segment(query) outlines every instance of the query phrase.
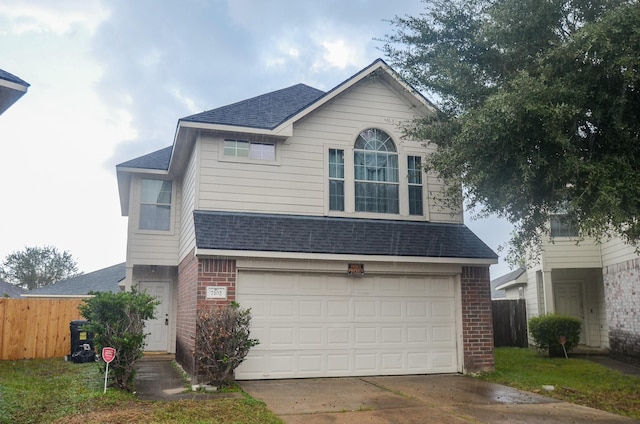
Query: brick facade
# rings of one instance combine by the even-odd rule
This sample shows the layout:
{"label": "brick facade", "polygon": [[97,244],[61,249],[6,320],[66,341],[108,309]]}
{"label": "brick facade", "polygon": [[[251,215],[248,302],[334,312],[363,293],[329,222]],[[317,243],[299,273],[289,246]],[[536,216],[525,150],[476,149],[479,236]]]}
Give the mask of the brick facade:
{"label": "brick facade", "polygon": [[603,280],[605,288],[605,297],[609,335],[610,351],[612,355],[633,362],[640,362],[640,257],[632,260],[603,268]]}
{"label": "brick facade", "polygon": [[492,309],[489,267],[463,267],[461,279],[462,323],[464,360],[464,366],[465,372],[475,373],[494,370],[494,350],[493,327]]}
{"label": "brick facade", "polygon": [[193,352],[195,347],[196,313],[197,309],[197,289],[198,259],[191,253],[179,264],[178,271],[178,287],[176,341],[176,361],[179,362],[188,374],[192,375],[195,368]]}
{"label": "brick facade", "polygon": [[[235,300],[236,267],[234,260],[209,259],[199,259],[194,256],[192,251],[179,265],[178,288],[177,326],[176,337],[176,359],[191,376],[195,375],[196,366],[194,357],[195,345],[197,312],[216,305],[225,305]],[[206,299],[206,291],[208,286],[227,287],[227,299]]]}

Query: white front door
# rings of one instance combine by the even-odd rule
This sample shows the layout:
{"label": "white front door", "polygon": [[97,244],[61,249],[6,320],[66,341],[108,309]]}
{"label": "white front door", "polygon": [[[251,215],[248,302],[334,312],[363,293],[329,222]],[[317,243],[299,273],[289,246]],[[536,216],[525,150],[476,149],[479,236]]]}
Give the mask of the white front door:
{"label": "white front door", "polygon": [[587,344],[585,320],[583,307],[582,284],[578,282],[564,282],[560,283],[555,283],[553,288],[554,292],[556,313],[571,316],[580,319],[582,323],[582,326],[580,336],[580,344]]}
{"label": "white front door", "polygon": [[169,283],[165,282],[141,282],[140,289],[147,292],[150,295],[156,297],[160,304],[156,306],[155,314],[155,318],[145,321],[145,332],[147,335],[145,341],[145,351],[168,351],[169,317]]}

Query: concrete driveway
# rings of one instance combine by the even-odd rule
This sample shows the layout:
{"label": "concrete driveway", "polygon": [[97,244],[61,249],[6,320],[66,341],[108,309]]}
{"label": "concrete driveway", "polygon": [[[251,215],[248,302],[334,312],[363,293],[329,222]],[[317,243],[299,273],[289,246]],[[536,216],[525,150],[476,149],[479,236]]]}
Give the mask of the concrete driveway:
{"label": "concrete driveway", "polygon": [[437,375],[433,376],[406,376],[247,381],[238,382],[241,388],[255,398],[264,401],[269,409],[282,418],[286,424],[365,423],[375,424],[390,423],[558,423],[628,423],[637,421],[593,409],[572,404],[459,375]]}

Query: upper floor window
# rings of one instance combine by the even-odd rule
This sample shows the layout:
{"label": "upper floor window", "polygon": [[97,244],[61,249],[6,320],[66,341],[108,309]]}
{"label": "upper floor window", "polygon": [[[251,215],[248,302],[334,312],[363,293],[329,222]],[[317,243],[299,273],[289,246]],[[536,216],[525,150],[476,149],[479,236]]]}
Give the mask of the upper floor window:
{"label": "upper floor window", "polygon": [[344,150],[334,149],[329,149],[329,210],[344,211]]}
{"label": "upper floor window", "polygon": [[359,212],[399,213],[399,182],[398,157],[395,145],[389,135],[380,129],[367,129],[359,134],[356,140],[354,150],[355,210]]}
{"label": "upper floor window", "polygon": [[275,145],[274,143],[237,140],[224,140],[224,156],[232,157],[245,158],[260,160],[275,160]]}
{"label": "upper floor window", "polygon": [[550,233],[551,237],[578,237],[579,233],[578,227],[575,221],[570,218],[564,214],[554,214],[550,216]]}
{"label": "upper floor window", "polygon": [[423,194],[422,183],[422,176],[421,157],[417,156],[408,156],[407,166],[408,176],[409,213],[411,215],[423,215],[423,202],[422,198]]}
{"label": "upper floor window", "polygon": [[140,230],[153,230],[168,231],[170,226],[172,191],[172,182],[164,180],[141,179],[141,203],[139,225]]}

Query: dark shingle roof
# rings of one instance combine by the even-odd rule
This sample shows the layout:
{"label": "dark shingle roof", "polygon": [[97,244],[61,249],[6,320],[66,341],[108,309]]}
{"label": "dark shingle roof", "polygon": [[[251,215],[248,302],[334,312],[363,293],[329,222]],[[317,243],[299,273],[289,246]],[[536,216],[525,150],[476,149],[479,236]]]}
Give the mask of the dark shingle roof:
{"label": "dark shingle roof", "polygon": [[523,266],[507,274],[497,278],[491,281],[491,286],[496,287],[508,282],[515,280],[523,274],[526,270]]}
{"label": "dark shingle roof", "polygon": [[121,263],[89,273],[63,280],[51,285],[29,291],[23,294],[28,296],[33,295],[44,296],[48,295],[52,296],[69,295],[86,295],[90,292],[116,292],[120,291],[118,283],[124,279],[126,274],[125,263]]}
{"label": "dark shingle roof", "polygon": [[13,298],[19,298],[22,293],[24,293],[24,289],[12,284],[0,280],[0,298],[6,297]]}
{"label": "dark shingle roof", "polygon": [[12,74],[1,69],[0,70],[0,79],[2,79],[8,81],[28,87],[31,85],[18,77]]}
{"label": "dark shingle roof", "polygon": [[262,95],[226,106],[186,117],[180,120],[184,121],[267,129],[273,129],[293,115],[317,100],[325,94],[324,92],[304,84],[298,84],[293,86]]}
{"label": "dark shingle roof", "polygon": [[170,162],[173,145],[168,147],[148,154],[122,163],[117,165],[117,167],[128,168],[155,169],[162,170],[167,170]]}
{"label": "dark shingle roof", "polygon": [[397,256],[466,258],[483,259],[497,259],[497,255],[464,225],[407,221],[328,217],[317,217],[247,213],[237,213],[202,211],[194,211],[194,220],[197,248],[205,249],[287,252]]}

